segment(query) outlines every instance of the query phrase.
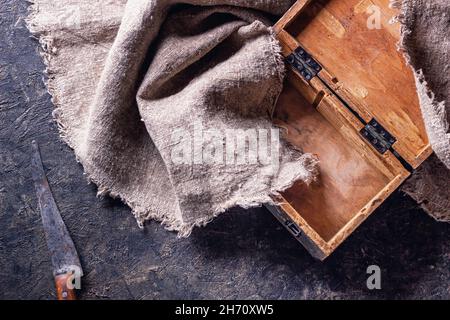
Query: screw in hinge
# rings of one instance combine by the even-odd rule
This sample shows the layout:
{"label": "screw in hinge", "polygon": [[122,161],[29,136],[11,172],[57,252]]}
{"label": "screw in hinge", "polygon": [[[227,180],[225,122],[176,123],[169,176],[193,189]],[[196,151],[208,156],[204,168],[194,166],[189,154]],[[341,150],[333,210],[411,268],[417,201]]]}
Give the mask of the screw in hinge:
{"label": "screw in hinge", "polygon": [[291,54],[287,58],[287,62],[292,65],[301,76],[308,81],[312,80],[322,68],[303,48],[299,47]]}
{"label": "screw in hinge", "polygon": [[376,150],[383,154],[389,150],[396,141],[396,139],[383,127],[373,118],[361,131],[361,133],[365,139],[369,141]]}

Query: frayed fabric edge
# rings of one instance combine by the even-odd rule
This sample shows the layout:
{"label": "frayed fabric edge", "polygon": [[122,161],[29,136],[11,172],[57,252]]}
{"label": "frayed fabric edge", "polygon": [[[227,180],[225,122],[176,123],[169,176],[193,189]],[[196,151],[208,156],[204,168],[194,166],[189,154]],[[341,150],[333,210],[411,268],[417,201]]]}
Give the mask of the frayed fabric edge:
{"label": "frayed fabric edge", "polygon": [[27,28],[34,37],[38,39],[40,47],[39,53],[43,60],[45,67],[43,81],[46,87],[46,91],[50,96],[54,108],[52,116],[57,125],[60,137],[74,152],[76,161],[83,166],[83,172],[89,184],[93,182],[97,187],[96,197],[101,198],[108,196],[114,199],[119,199],[130,208],[140,228],[144,228],[144,221],[153,219],[159,222],[169,231],[177,231],[177,220],[163,214],[156,214],[149,211],[151,210],[136,210],[137,205],[125,197],[117,190],[113,187],[101,182],[101,179],[97,178],[95,174],[91,174],[77,153],[75,146],[66,127],[64,113],[58,98],[59,91],[55,82],[55,77],[59,72],[53,68],[52,63],[56,56],[58,49],[54,42],[52,37],[44,32],[38,30],[35,21],[39,11],[39,5],[37,1],[26,1],[31,4],[29,5],[27,17],[25,20]]}
{"label": "frayed fabric edge", "polygon": [[[269,42],[272,53],[275,69],[281,84],[283,85],[284,80],[286,75],[286,69],[284,59],[284,57],[282,53],[282,49],[277,38],[275,31],[271,26],[269,29]],[[275,110],[279,97],[281,93],[281,89],[279,93],[275,98],[270,114],[271,119],[273,118]]]}
{"label": "frayed fabric edge", "polygon": [[286,202],[280,197],[282,192],[288,189],[301,179],[307,185],[316,180],[318,159],[314,156],[309,154],[304,154],[299,160],[299,172],[294,172],[290,178],[285,181],[278,188],[272,188],[269,192],[243,199],[236,199],[228,202],[215,210],[210,217],[197,219],[191,222],[183,222],[177,219],[167,218],[161,220],[159,216],[155,216],[150,212],[133,212],[138,222],[143,226],[146,221],[151,220],[155,220],[160,222],[164,226],[166,230],[177,232],[179,238],[184,238],[190,236],[195,227],[204,227],[220,215],[233,208],[240,207],[246,209],[261,207],[264,205],[278,206]]}
{"label": "frayed fabric edge", "polygon": [[[316,156],[309,154],[303,154],[297,159],[300,170],[292,174],[292,176],[276,188],[272,188],[269,193],[242,200],[233,200],[216,209],[210,217],[198,219],[189,223],[184,223],[175,219],[161,221],[168,231],[178,231],[178,237],[189,237],[195,227],[204,227],[221,214],[234,207],[241,207],[245,209],[260,207],[264,205],[278,206],[285,203],[281,196],[281,193],[293,186],[297,182],[301,180],[308,185],[317,179],[318,174],[318,165],[319,161]],[[273,57],[274,65],[281,84],[283,83],[286,71],[281,47],[277,39],[273,28],[269,28],[269,42]],[[135,217],[142,226],[145,222],[152,219],[159,220],[150,213],[143,213],[135,212]],[[272,111],[270,115],[272,118],[281,90],[273,102]]]}
{"label": "frayed fabric edge", "polygon": [[441,120],[438,125],[434,124],[430,124],[434,129],[439,128],[445,128],[439,130],[440,132],[437,139],[429,135],[431,141],[430,142],[437,156],[446,166],[450,171],[450,160],[446,151],[441,147],[443,144],[447,145],[450,139],[449,126],[443,122],[447,117],[447,113],[445,109],[445,101],[438,101],[435,94],[429,86],[422,69],[415,69],[412,63],[412,59],[406,50],[406,43],[408,38],[411,34],[411,31],[408,26],[413,24],[414,14],[412,13],[413,5],[410,0],[390,0],[390,7],[400,10],[400,13],[391,20],[392,23],[397,23],[398,21],[401,25],[400,35],[400,40],[398,44],[398,49],[403,55],[407,63],[412,70],[414,74],[416,82],[416,88],[418,96],[422,99],[422,103],[428,106],[428,108],[434,110],[437,116]]}
{"label": "frayed fabric edge", "polygon": [[[249,208],[260,207],[265,204],[278,206],[284,202],[279,200],[280,192],[284,191],[301,179],[308,184],[316,178],[317,174],[317,158],[309,154],[305,154],[299,159],[302,165],[300,170],[284,181],[276,190],[272,189],[268,193],[244,199],[237,200],[227,203],[214,211],[212,216],[198,219],[192,222],[186,223],[164,214],[158,214],[150,210],[144,209],[136,209],[137,205],[125,197],[117,190],[112,186],[104,183],[93,173],[89,173],[89,170],[78,155],[69,133],[65,124],[65,117],[58,98],[58,89],[55,83],[55,77],[59,72],[52,67],[52,60],[55,59],[58,49],[53,40],[52,36],[42,31],[38,31],[35,21],[39,11],[39,5],[37,1],[26,1],[31,4],[28,9],[27,19],[25,19],[26,25],[31,34],[38,39],[40,46],[39,52],[45,65],[44,73],[45,77],[43,81],[50,96],[54,109],[52,113],[53,118],[57,125],[60,136],[63,142],[67,144],[74,152],[77,162],[81,164],[88,182],[97,185],[97,197],[101,198],[107,196],[120,200],[130,208],[136,220],[139,227],[143,228],[146,221],[153,220],[158,221],[167,231],[176,231],[179,237],[188,237],[192,232],[195,227],[201,227],[205,226],[221,214],[234,207],[239,206],[245,208]],[[285,69],[283,57],[281,53],[281,48],[272,29],[269,27],[269,37],[270,49],[273,53],[275,69],[280,80],[281,84],[285,76]],[[272,113],[275,108],[279,94],[273,103]]]}
{"label": "frayed fabric edge", "polygon": [[[426,96],[427,104],[431,106],[438,112],[439,115],[443,120],[446,116],[446,112],[444,106],[444,102],[437,101],[434,93],[430,88],[423,74],[423,70],[417,70],[413,67],[411,58],[406,49],[406,42],[411,33],[408,27],[413,21],[407,20],[408,19],[413,19],[414,15],[409,13],[413,10],[412,3],[408,0],[390,0],[390,7],[396,9],[400,10],[400,13],[391,19],[391,23],[400,23],[401,27],[400,32],[400,40],[398,44],[398,49],[403,55],[407,63],[413,72],[415,77],[416,83],[417,94]],[[411,190],[405,187],[401,190],[410,196],[415,200],[416,200],[423,210],[430,216],[437,221],[450,223],[450,218],[440,215],[436,215],[428,206],[423,195],[416,190]],[[443,163],[449,168],[449,163]],[[434,142],[434,145],[439,144],[439,142]],[[438,152],[435,153],[439,156]]]}
{"label": "frayed fabric edge", "polygon": [[406,26],[406,19],[407,15],[406,13],[412,10],[411,6],[407,0],[390,0],[389,7],[395,9],[399,10],[399,13],[393,17],[390,22],[392,24],[396,23],[400,23],[400,39],[397,45],[397,49],[403,54],[407,63],[413,70],[415,72],[414,68],[411,64],[411,57],[407,53],[404,48],[405,39],[411,32]]}

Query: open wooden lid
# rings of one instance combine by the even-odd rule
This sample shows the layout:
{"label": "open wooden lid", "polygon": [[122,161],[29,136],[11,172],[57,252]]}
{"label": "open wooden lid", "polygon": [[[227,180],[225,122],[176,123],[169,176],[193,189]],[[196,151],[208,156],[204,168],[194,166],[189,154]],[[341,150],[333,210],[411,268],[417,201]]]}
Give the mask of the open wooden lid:
{"label": "open wooden lid", "polygon": [[[397,13],[389,7],[389,0],[319,0],[311,1],[299,0],[283,19],[291,19],[283,25],[284,30],[303,46],[324,69],[317,75],[339,96],[368,124],[374,119],[392,135],[396,141],[391,147],[415,169],[431,154],[431,150],[423,121],[416,91],[415,82],[412,72],[401,53],[396,49],[400,37],[399,24],[391,24],[390,20]],[[296,6],[299,12],[295,12]]]}

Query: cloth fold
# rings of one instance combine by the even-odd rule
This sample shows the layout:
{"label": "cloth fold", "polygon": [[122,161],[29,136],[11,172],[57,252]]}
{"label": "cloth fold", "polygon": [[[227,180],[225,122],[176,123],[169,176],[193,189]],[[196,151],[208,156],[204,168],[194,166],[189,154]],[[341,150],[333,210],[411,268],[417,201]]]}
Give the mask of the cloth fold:
{"label": "cloth fold", "polygon": [[[37,0],[34,4],[29,22],[31,32],[40,35],[49,72],[48,86],[56,107],[55,117],[60,125],[63,137],[74,150],[91,181],[98,185],[100,195],[119,197],[131,207],[139,223],[149,219],[160,220],[168,229],[178,231],[181,236],[189,235],[195,225],[204,225],[217,215],[234,206],[250,207],[275,202],[276,195],[298,181],[311,182],[316,174],[316,158],[291,147],[281,140],[270,119],[276,100],[282,89],[284,65],[279,46],[269,26],[273,15],[281,15],[294,1],[243,1],[223,0],[155,1],[141,0],[96,2],[81,0],[61,4],[46,0]],[[71,18],[69,8],[74,3],[76,11]],[[92,12],[100,12],[98,17],[92,16]]]}
{"label": "cloth fold", "polygon": [[391,5],[400,10],[400,14],[394,19],[401,23],[401,37],[400,47],[414,72],[421,109],[430,142],[436,155],[427,160],[404,185],[403,190],[415,199],[431,216],[440,221],[450,222],[450,76],[450,32],[450,4],[448,0],[392,0]]}

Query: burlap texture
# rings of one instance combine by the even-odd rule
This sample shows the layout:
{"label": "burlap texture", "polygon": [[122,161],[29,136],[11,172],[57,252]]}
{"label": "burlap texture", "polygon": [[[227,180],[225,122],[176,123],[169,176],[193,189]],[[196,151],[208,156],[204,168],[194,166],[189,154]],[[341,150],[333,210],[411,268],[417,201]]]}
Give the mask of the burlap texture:
{"label": "burlap texture", "polygon": [[436,155],[427,160],[417,172],[404,185],[403,190],[413,197],[432,216],[440,221],[450,222],[450,91],[450,6],[450,2],[446,0],[393,0],[392,5],[402,11],[396,19],[402,24],[401,32],[402,36],[400,47],[414,72],[422,113],[430,142]]}
{"label": "burlap texture", "polygon": [[[270,133],[272,126],[270,116],[283,84],[284,65],[279,46],[269,26],[272,15],[281,15],[293,1],[262,0],[258,1],[208,0],[171,1],[161,0],[98,1],[86,0],[59,1],[35,0],[28,24],[32,32],[40,37],[48,70],[48,87],[56,107],[55,113],[63,138],[73,149],[91,181],[98,185],[99,193],[118,197],[131,207],[139,223],[152,218],[162,222],[168,229],[178,231],[180,235],[188,235],[194,226],[203,225],[219,214],[234,206],[250,207],[273,202],[273,197],[299,180],[309,182],[315,177],[316,158],[283,144],[279,144],[279,157],[268,163],[249,161],[222,162],[194,158],[213,145],[209,154],[222,156],[231,143],[206,134],[208,130],[221,133],[245,134],[247,129]],[[174,151],[192,152],[191,162],[174,160]],[[241,150],[234,150],[233,158],[249,152],[250,142]],[[201,148],[197,150],[193,142],[199,134]]]}

